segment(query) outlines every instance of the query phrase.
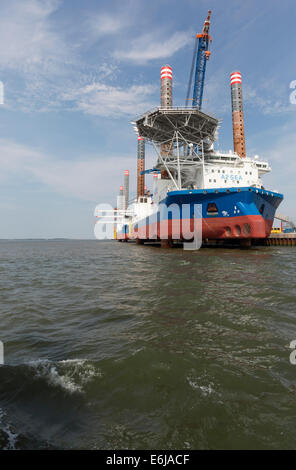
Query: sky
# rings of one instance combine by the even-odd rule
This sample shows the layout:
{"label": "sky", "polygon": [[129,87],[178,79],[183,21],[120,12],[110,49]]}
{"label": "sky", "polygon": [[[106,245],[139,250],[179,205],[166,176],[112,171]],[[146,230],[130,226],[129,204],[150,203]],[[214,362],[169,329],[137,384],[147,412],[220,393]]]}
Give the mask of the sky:
{"label": "sky", "polygon": [[[130,123],[140,114],[159,105],[160,66],[167,64],[172,65],[174,76],[174,105],[184,105],[192,57],[195,33],[201,32],[208,9],[212,9],[211,32],[212,37],[211,56],[207,66],[203,108],[222,120],[216,149],[228,151],[233,148],[229,75],[234,69],[242,72],[247,155],[267,159],[273,168],[272,173],[264,178],[265,188],[282,192],[285,198],[279,211],[296,219],[295,188],[296,162],[296,98],[294,92],[296,85],[295,31],[296,7],[294,0],[247,0],[145,0],[11,0],[0,4],[0,80],[3,85],[3,102],[0,106],[0,238],[94,238],[94,208],[99,203],[115,203],[125,168],[130,170],[131,195],[135,194],[137,138]],[[147,167],[151,167],[155,158],[152,147],[146,146]],[[152,185],[152,176],[148,176],[146,185]]]}

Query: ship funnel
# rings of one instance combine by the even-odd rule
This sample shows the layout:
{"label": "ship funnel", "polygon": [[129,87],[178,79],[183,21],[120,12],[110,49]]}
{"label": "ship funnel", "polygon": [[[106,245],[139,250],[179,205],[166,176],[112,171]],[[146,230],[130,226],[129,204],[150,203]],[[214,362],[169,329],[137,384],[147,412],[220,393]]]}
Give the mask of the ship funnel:
{"label": "ship funnel", "polygon": [[231,91],[232,111],[233,133],[233,137],[234,151],[242,158],[246,158],[245,144],[244,121],[243,113],[242,90],[242,81],[240,72],[236,71],[236,72],[231,73],[230,77]]}

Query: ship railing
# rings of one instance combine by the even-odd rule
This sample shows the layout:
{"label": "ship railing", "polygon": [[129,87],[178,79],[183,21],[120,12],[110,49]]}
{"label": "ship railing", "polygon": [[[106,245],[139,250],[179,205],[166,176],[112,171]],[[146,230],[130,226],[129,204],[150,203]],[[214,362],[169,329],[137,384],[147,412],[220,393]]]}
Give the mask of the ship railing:
{"label": "ship railing", "polygon": [[[169,112],[176,111],[177,113],[181,113],[188,114],[188,111],[196,112],[197,111],[210,117],[216,120],[217,120],[217,119],[214,115],[213,113],[203,110],[202,111],[195,107],[189,106],[175,107],[177,106],[172,106],[168,107],[155,107],[143,113],[139,116],[131,121],[134,126],[135,122],[143,118],[148,115],[152,114],[158,111],[171,111]],[[218,121],[220,122],[220,118]]]}
{"label": "ship railing", "polygon": [[95,214],[96,222],[99,222],[103,224],[120,224],[125,222],[135,214],[131,211],[120,209],[112,210],[100,209],[96,209]]}

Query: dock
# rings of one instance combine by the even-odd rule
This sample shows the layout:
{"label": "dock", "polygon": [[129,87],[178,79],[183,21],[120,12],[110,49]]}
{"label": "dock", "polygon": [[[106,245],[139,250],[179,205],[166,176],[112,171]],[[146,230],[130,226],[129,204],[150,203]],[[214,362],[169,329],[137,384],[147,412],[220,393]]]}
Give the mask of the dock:
{"label": "dock", "polygon": [[271,234],[268,238],[264,240],[266,246],[272,246],[276,245],[281,246],[296,246],[296,232],[292,233],[271,233]]}

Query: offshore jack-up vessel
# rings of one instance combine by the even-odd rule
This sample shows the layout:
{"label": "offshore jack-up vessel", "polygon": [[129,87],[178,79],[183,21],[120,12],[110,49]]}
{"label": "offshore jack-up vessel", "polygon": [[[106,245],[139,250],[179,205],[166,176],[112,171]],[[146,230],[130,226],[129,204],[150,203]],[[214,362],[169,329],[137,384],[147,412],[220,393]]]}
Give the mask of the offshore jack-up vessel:
{"label": "offshore jack-up vessel", "polygon": [[[199,205],[202,222],[202,239],[215,240],[237,240],[243,245],[250,245],[252,239],[266,238],[270,234],[276,209],[283,199],[283,194],[263,188],[262,176],[271,171],[269,164],[256,156],[252,158],[246,157],[242,100],[242,81],[240,72],[234,72],[230,75],[232,106],[234,152],[224,153],[214,150],[214,143],[217,138],[220,121],[213,116],[201,111],[202,96],[206,63],[209,57],[208,45],[210,40],[209,31],[210,11],[202,33],[196,37],[199,44],[195,62],[196,66],[192,106],[173,107],[172,98],[172,68],[167,65],[161,68],[161,106],[140,116],[135,123],[138,134],[138,164],[137,199],[128,205],[122,205],[116,213],[116,239],[121,240],[135,240],[139,243],[152,240],[159,240],[163,246],[170,246],[175,241],[180,242],[192,239],[194,231],[194,206]],[[157,154],[156,166],[149,170],[144,169],[145,142],[151,143]],[[153,195],[145,190],[143,176],[148,173],[153,173]],[[194,59],[190,75],[192,80]]]}

